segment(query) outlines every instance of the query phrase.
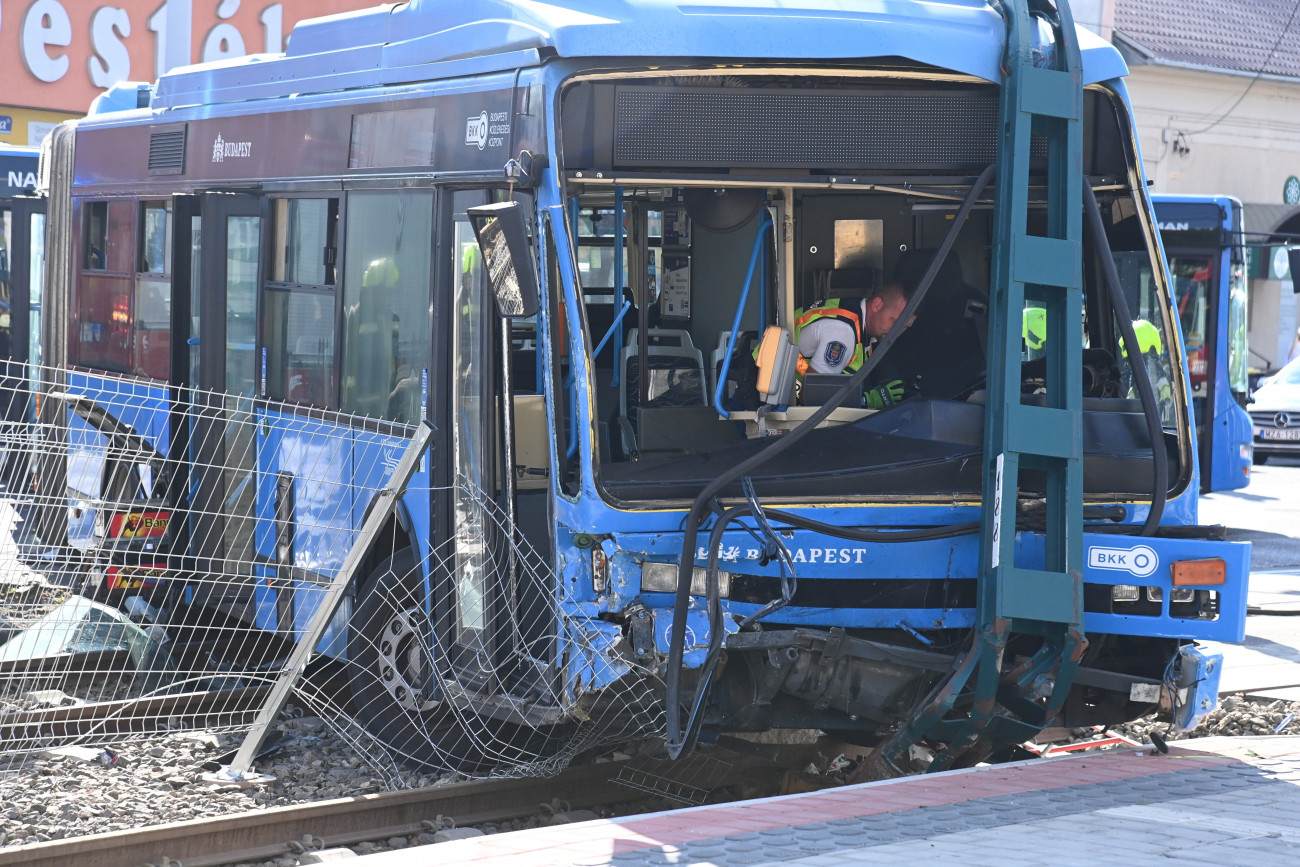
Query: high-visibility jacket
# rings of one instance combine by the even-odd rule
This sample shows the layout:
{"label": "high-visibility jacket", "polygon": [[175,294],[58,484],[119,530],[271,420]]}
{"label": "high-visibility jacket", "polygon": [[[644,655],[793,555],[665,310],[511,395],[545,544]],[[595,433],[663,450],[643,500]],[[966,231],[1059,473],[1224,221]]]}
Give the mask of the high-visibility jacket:
{"label": "high-visibility jacket", "polygon": [[[825,299],[796,312],[793,342],[798,346],[801,332],[809,325],[820,320],[835,319],[850,325],[855,336],[851,358],[841,372],[850,373],[856,372],[870,354],[870,347],[864,345],[861,322],[864,298],[859,297]],[[800,355],[797,367],[798,373],[801,377],[810,367],[809,361]]]}

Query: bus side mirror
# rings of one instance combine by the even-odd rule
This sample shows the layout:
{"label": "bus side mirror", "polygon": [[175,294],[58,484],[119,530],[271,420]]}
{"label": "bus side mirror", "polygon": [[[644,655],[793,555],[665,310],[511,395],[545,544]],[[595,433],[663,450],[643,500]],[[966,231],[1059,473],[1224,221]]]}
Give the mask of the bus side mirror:
{"label": "bus side mirror", "polygon": [[1288,247],[1287,254],[1291,277],[1293,284],[1293,292],[1300,295],[1300,247]]}
{"label": "bus side mirror", "polygon": [[539,305],[540,290],[532,259],[523,209],[519,203],[511,201],[472,207],[467,210],[487,271],[487,275],[495,298],[498,315],[508,319],[529,317],[536,313]]}

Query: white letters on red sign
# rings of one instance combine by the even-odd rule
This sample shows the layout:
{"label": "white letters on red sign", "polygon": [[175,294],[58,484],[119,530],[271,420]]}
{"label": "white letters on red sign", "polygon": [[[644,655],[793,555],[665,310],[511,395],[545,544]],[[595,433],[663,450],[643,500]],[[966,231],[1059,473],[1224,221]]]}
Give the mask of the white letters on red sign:
{"label": "white letters on red sign", "polygon": [[71,44],[72,38],[71,22],[65,9],[57,0],[36,0],[28,9],[24,17],[21,30],[21,55],[28,70],[38,79],[45,82],[59,81],[67,72],[70,62],[65,53],[52,56],[47,51],[48,46],[66,47]]}
{"label": "white letters on red sign", "polygon": [[124,9],[103,6],[93,14],[91,25],[91,42],[95,54],[87,60],[90,78],[96,87],[107,88],[117,82],[130,79],[130,58],[126,47],[120,39],[130,36],[131,28],[129,17]]}

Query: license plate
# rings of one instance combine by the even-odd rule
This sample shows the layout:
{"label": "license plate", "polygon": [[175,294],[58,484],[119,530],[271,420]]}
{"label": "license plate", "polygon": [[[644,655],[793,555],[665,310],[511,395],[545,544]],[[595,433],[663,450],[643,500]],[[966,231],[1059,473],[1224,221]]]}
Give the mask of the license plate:
{"label": "license plate", "polygon": [[1261,429],[1260,434],[1261,438],[1267,440],[1291,440],[1300,441],[1300,428],[1290,428],[1286,429]]}

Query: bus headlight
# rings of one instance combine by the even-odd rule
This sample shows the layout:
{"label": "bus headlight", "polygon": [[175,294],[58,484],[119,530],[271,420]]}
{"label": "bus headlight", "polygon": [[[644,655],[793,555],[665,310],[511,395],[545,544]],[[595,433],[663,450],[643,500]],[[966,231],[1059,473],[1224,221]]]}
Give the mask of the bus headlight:
{"label": "bus headlight", "polygon": [[[673,563],[663,563],[646,561],[642,565],[641,592],[652,592],[675,593],[677,589],[678,573],[678,565]],[[694,567],[691,580],[690,594],[696,596],[706,596],[706,583],[707,569],[700,567]],[[717,574],[720,596],[724,598],[729,596],[731,574],[720,569]]]}
{"label": "bus headlight", "polygon": [[1111,597],[1113,602],[1135,602],[1140,600],[1140,588],[1134,585],[1113,585],[1111,589]]}
{"label": "bus headlight", "polygon": [[1171,590],[1170,603],[1189,603],[1195,601],[1195,589],[1190,587],[1176,587]]}

